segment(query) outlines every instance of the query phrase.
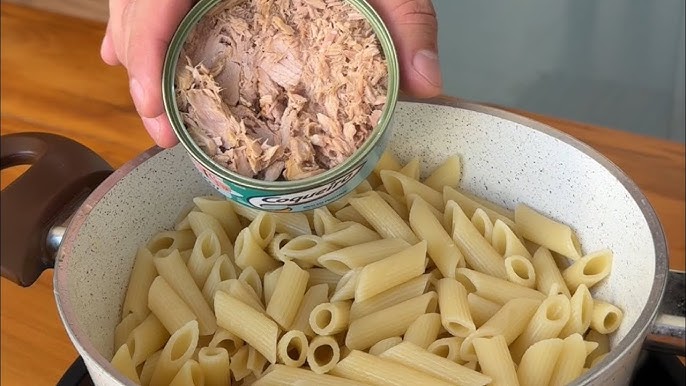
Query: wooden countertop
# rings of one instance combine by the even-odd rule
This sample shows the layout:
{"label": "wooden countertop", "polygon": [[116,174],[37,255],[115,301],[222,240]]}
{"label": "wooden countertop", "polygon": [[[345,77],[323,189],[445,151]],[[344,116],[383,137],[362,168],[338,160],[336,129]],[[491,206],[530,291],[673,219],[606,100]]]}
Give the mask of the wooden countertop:
{"label": "wooden countertop", "polygon": [[[2,75],[1,134],[29,131],[40,131],[60,134],[77,140],[100,154],[114,167],[118,167],[152,145],[136,114],[128,93],[128,83],[123,69],[107,67],[99,59],[99,47],[104,31],[103,24],[27,9],[3,2],[1,10],[1,67]],[[78,355],[69,340],[58,316],[52,291],[52,271],[47,271],[31,288],[19,288],[5,279],[1,281],[1,385],[54,385]],[[685,156],[684,145],[534,114],[519,112],[570,134],[589,144],[608,157],[634,179],[654,206],[667,233],[672,268],[684,270]],[[3,187],[20,172],[16,167],[2,172]]]}

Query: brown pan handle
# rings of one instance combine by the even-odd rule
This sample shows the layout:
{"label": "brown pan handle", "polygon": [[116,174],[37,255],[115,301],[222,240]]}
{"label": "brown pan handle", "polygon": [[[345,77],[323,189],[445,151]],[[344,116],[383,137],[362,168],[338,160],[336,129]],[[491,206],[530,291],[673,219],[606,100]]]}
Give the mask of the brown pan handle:
{"label": "brown pan handle", "polygon": [[1,136],[0,167],[3,169],[19,165],[32,165],[27,171],[3,190],[0,196],[1,206],[1,240],[0,249],[1,275],[22,286],[30,286],[44,270],[54,266],[54,251],[46,243],[52,228],[65,224],[78,206],[112,171],[111,166],[94,152],[79,143],[61,136],[45,133],[19,133]]}

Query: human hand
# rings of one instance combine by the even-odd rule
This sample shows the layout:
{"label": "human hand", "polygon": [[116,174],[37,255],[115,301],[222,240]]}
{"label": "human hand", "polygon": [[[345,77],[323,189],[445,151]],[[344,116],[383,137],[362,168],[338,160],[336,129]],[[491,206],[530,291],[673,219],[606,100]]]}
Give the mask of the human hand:
{"label": "human hand", "polygon": [[[101,46],[101,58],[109,65],[122,65],[128,70],[130,90],[136,108],[150,136],[160,147],[170,147],[178,143],[163,107],[161,79],[165,53],[173,35],[180,22],[194,4],[196,0],[174,0],[166,2],[164,7],[156,0],[110,0],[107,30]],[[377,10],[391,32],[397,50],[401,73],[401,89],[410,95],[421,98],[436,96],[441,93],[441,76],[437,51],[437,20],[431,0],[369,0],[370,4]]]}

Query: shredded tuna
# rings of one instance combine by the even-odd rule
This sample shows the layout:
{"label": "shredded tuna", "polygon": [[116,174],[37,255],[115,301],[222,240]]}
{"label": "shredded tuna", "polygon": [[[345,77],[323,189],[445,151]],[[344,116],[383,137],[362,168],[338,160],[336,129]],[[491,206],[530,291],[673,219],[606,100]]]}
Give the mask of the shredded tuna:
{"label": "shredded tuna", "polygon": [[379,120],[386,101],[387,83],[386,61],[370,24],[352,7],[341,0],[229,0],[204,17],[191,33],[183,48],[177,70],[176,89],[177,102],[191,137],[215,161],[229,169],[247,177],[272,181],[277,179],[296,180],[319,174],[342,163],[364,143]]}

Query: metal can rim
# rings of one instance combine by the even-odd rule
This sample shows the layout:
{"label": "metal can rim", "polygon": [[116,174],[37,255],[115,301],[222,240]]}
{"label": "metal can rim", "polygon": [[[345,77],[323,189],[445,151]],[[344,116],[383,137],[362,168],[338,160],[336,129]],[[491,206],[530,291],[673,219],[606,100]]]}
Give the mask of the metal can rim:
{"label": "metal can rim", "polygon": [[165,109],[172,128],[180,142],[191,156],[195,160],[212,173],[233,183],[244,187],[275,192],[286,192],[301,189],[306,189],[319,184],[325,184],[348,172],[366,158],[383,136],[389,125],[396,106],[399,94],[399,67],[396,49],[389,31],[376,11],[364,0],[343,0],[362,14],[370,24],[381,46],[387,62],[388,76],[387,99],[378,123],[362,146],[341,164],[318,175],[299,180],[287,181],[266,181],[243,176],[220,165],[209,157],[192,139],[185,126],[177,105],[175,89],[176,69],[182,47],[190,33],[204,16],[225,0],[200,0],[182,20],[173,37],[166,52],[162,77],[162,94]]}

